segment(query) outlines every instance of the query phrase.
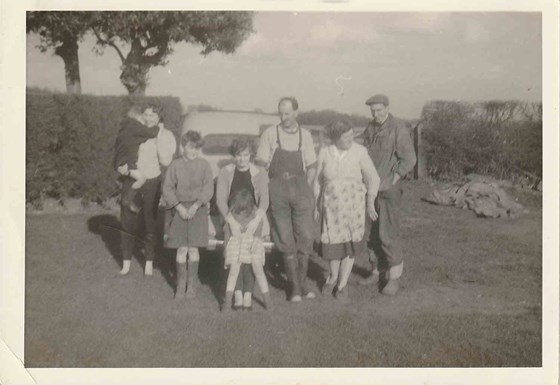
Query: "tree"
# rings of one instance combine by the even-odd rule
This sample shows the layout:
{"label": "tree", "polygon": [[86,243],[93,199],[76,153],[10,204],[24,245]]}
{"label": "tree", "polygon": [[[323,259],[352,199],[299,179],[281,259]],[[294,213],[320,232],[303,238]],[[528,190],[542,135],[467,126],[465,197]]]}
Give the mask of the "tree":
{"label": "tree", "polygon": [[90,12],[40,11],[32,11],[27,13],[27,22],[26,29],[27,33],[35,33],[39,35],[40,39],[40,43],[37,47],[44,53],[54,48],[54,54],[60,56],[64,62],[66,87],[68,93],[81,93],[81,86],[78,51],[78,44],[81,40],[89,28],[89,23],[91,16]]}
{"label": "tree", "polygon": [[108,46],[114,48],[122,62],[120,80],[130,94],[143,95],[148,84],[148,73],[151,67],[166,65],[168,56],[173,52],[173,45],[180,42],[201,45],[202,49],[201,54],[205,56],[214,51],[218,51],[230,54],[253,32],[252,12],[184,11],[160,11],[156,12],[127,11],[123,12],[95,12],[95,19],[93,23],[93,31],[97,39],[98,53],[103,53],[104,48]]}

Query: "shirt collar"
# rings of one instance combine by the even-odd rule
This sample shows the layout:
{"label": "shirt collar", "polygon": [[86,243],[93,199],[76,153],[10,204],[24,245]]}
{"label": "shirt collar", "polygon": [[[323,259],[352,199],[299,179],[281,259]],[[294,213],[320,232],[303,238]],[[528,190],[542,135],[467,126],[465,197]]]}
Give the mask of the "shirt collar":
{"label": "shirt collar", "polygon": [[299,124],[300,123],[296,122],[295,127],[295,131],[293,132],[289,132],[285,130],[281,123],[278,124],[279,129],[285,133],[288,134],[293,134],[297,133],[300,128]]}
{"label": "shirt collar", "polygon": [[[259,169],[257,166],[252,163],[249,164],[249,169],[251,177],[253,177],[258,174],[260,170]],[[236,166],[234,162],[233,162],[224,167],[227,167],[229,172],[233,175],[236,169]]]}
{"label": "shirt collar", "polygon": [[333,143],[330,147],[330,150],[333,156],[340,160],[344,158],[348,152],[349,148],[348,150],[339,150],[337,146],[334,144]]}

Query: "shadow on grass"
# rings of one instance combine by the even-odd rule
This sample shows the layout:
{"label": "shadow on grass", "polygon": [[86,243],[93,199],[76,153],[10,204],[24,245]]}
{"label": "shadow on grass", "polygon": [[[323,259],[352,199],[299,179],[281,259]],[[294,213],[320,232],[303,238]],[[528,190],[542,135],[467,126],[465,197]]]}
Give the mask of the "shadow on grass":
{"label": "shadow on grass", "polygon": [[[283,291],[286,293],[286,298],[288,298],[289,285],[287,279],[284,263],[281,253],[275,250],[267,256],[265,264],[265,273],[270,286]],[[309,259],[308,270],[307,274],[308,282],[307,284],[308,288],[313,289],[313,288],[309,281],[315,282],[316,287],[320,288],[325,278],[325,268],[320,257],[314,253]]]}
{"label": "shadow on grass", "polygon": [[[212,292],[218,303],[222,302],[225,291],[225,285],[227,278],[227,270],[223,269],[224,263],[222,251],[212,251],[202,249],[199,270],[199,278],[201,283],[210,287]],[[122,226],[116,215],[104,214],[91,217],[87,220],[88,230],[92,233],[100,236],[106,247],[118,266],[122,266],[121,239]],[[175,291],[176,283],[176,274],[175,257],[176,249],[163,249],[162,240],[164,213],[160,211],[157,220],[156,254],[154,261],[154,269],[159,270],[171,289]],[[288,285],[282,258],[279,252],[273,252],[266,257],[265,272],[270,286],[286,292]],[[320,257],[315,254],[309,258],[308,279],[315,282],[318,288],[323,284],[325,268]],[[142,266],[144,263],[143,243],[140,239],[143,235],[143,229],[140,225],[139,232],[139,241],[135,244],[134,257]]]}
{"label": "shadow on grass", "polygon": [[120,223],[116,216],[107,214],[94,216],[87,220],[88,230],[92,233],[100,236],[105,245],[105,246],[117,264],[121,265],[122,258],[121,249],[121,234],[122,228]]}
{"label": "shadow on grass", "polygon": [[200,281],[204,285],[209,286],[217,302],[221,304],[224,296],[228,270],[224,270],[224,259],[221,251],[201,250],[201,256],[199,266],[199,271],[198,273]]}
{"label": "shadow on grass", "polygon": [[[87,221],[88,230],[92,233],[100,236],[106,248],[114,259],[118,266],[122,267],[121,239],[122,227],[117,216],[109,214],[91,216]],[[155,249],[154,268],[160,271],[167,283],[171,288],[175,287],[175,281],[174,277],[175,267],[175,250],[164,249],[161,242],[163,230],[163,212],[159,212],[157,219],[157,232]],[[142,266],[145,262],[142,238],[143,238],[143,226],[139,226],[138,241],[135,245],[133,256]]]}

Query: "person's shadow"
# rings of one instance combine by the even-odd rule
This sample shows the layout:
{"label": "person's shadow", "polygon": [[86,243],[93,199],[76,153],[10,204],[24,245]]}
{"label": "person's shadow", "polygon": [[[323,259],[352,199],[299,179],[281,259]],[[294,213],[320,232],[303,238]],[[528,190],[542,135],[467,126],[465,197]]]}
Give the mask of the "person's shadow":
{"label": "person's shadow", "polygon": [[89,218],[87,222],[88,230],[92,233],[100,236],[105,245],[105,246],[118,265],[121,265],[122,255],[120,246],[121,242],[121,234],[122,228],[118,219],[115,215],[107,214],[99,215]]}
{"label": "person's shadow", "polygon": [[[117,216],[110,214],[104,214],[90,217],[87,222],[88,230],[92,233],[100,236],[106,247],[118,266],[122,267],[121,238],[122,227]],[[201,257],[199,267],[199,278],[201,283],[210,287],[214,296],[219,303],[222,299],[225,288],[225,278],[224,274],[222,253],[219,251],[208,251],[201,248]],[[176,282],[176,266],[175,261],[176,249],[163,248],[163,236],[162,238],[165,216],[165,211],[160,209],[157,217],[156,248],[154,263],[154,269],[160,271],[166,282],[172,290],[175,290]],[[143,243],[140,238],[135,244],[133,256],[139,264],[144,265]],[[139,234],[142,234],[142,229],[140,228]]]}
{"label": "person's shadow", "polygon": [[[112,214],[104,214],[91,217],[87,220],[88,230],[92,233],[100,236],[106,247],[118,266],[122,267],[121,234],[123,229],[117,216]],[[154,269],[159,270],[169,286],[173,289],[175,288],[175,250],[162,248],[162,240],[164,217],[164,212],[160,210],[157,217],[156,243],[155,248]],[[135,244],[133,252],[133,258],[142,265],[144,265],[144,261],[143,243],[140,238]],[[141,238],[144,229],[140,228],[139,233]]]}

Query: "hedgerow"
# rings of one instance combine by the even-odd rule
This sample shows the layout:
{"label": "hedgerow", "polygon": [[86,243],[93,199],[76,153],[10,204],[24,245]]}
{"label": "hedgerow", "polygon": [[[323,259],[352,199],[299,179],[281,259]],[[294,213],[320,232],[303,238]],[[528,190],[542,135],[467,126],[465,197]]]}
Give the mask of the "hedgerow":
{"label": "hedgerow", "polygon": [[422,113],[422,135],[427,172],[432,178],[443,180],[457,179],[471,173],[486,175],[501,179],[514,179],[520,177],[542,178],[542,104],[513,101],[495,101],[475,103],[440,101],[426,103]]}
{"label": "hedgerow", "polygon": [[143,101],[158,101],[163,107],[163,118],[165,126],[173,130],[176,135],[180,132],[182,120],[182,110],[178,99],[173,97],[148,97],[73,95],[49,92],[42,90],[28,89],[26,95],[26,201],[40,207],[43,198],[49,197],[63,200],[67,198],[80,198],[84,203],[91,202],[101,203],[118,192],[117,177],[112,165],[114,144],[121,121],[132,104]]}

